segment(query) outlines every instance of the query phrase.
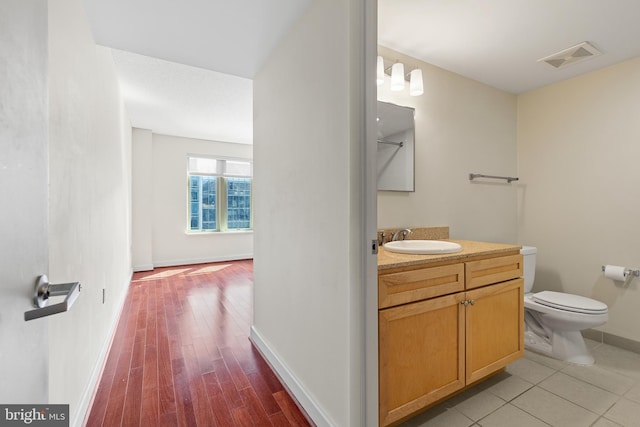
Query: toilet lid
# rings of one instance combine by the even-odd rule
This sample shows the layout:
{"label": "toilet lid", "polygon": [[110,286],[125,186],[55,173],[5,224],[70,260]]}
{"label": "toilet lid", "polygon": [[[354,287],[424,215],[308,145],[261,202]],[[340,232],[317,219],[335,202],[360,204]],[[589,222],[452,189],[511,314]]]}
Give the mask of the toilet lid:
{"label": "toilet lid", "polygon": [[558,309],[588,314],[599,314],[606,313],[608,309],[607,305],[599,301],[591,299],[586,297],[570,294],[551,291],[543,291],[537,293],[532,296],[534,301],[541,304]]}

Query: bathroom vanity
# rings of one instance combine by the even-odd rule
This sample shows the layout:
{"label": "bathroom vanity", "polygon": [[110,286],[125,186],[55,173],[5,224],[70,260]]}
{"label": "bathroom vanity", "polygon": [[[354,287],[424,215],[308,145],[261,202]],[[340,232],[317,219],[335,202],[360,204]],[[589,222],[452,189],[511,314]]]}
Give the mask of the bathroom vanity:
{"label": "bathroom vanity", "polygon": [[381,426],[395,425],[409,417],[498,372],[524,354],[523,263],[520,246],[459,240],[450,240],[463,246],[459,253],[435,255],[411,255],[388,252],[381,246],[378,256],[379,358],[379,417]]}

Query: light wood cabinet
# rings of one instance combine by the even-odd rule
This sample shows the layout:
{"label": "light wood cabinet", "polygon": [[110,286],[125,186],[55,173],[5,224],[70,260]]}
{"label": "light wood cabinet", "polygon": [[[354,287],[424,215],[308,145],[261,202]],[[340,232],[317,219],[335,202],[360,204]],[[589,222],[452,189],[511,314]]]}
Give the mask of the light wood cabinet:
{"label": "light wood cabinet", "polygon": [[524,354],[524,312],[522,268],[522,258],[519,254],[428,268],[416,267],[379,274],[379,414],[381,426],[393,425],[501,369]]}
{"label": "light wood cabinet", "polygon": [[458,263],[457,264],[426,268],[421,268],[387,274],[379,276],[378,284],[379,308],[391,307],[410,302],[461,291],[465,289],[465,269],[464,264]]}
{"label": "light wood cabinet", "polygon": [[470,289],[504,281],[523,276],[523,258],[521,254],[505,256],[499,257],[467,262],[465,264],[465,289]]}
{"label": "light wood cabinet", "polygon": [[523,356],[524,352],[524,306],[523,279],[520,278],[466,292],[466,300],[475,302],[466,306],[465,328],[466,332],[466,384],[473,383],[500,369]]}
{"label": "light wood cabinet", "polygon": [[380,424],[387,426],[463,388],[465,384],[464,362],[465,354],[465,307],[461,304],[462,295],[458,293],[382,310],[379,314],[379,384]]}

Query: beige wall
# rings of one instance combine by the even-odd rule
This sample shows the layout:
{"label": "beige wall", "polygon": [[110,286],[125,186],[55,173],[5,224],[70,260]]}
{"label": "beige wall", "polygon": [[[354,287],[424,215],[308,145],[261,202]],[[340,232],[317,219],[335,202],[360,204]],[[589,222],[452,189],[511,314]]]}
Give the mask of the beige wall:
{"label": "beige wall", "polygon": [[363,258],[361,168],[362,61],[363,1],[326,0],[314,2],[272,53],[254,80],[255,253],[254,322],[250,335],[317,425],[354,426],[365,425],[363,408],[364,358],[363,301],[361,263]]}
{"label": "beige wall", "polygon": [[[452,237],[520,243],[539,247],[535,290],[552,289],[597,298],[610,306],[610,320],[601,330],[627,339],[640,340],[635,313],[640,300],[639,278],[622,285],[603,278],[601,266],[606,264],[640,267],[640,255],[636,248],[640,233],[637,222],[640,217],[640,204],[635,196],[640,188],[640,174],[633,161],[640,156],[638,118],[640,114],[640,82],[637,78],[640,68],[640,58],[518,96],[508,94],[425,63],[420,63],[425,79],[425,93],[421,98],[390,92],[386,86],[379,88],[379,99],[416,108],[416,193],[378,192],[378,223],[380,228],[425,225],[450,225]],[[468,172],[519,176],[520,181],[512,184],[470,184]],[[409,69],[415,60],[381,47],[378,51],[388,59],[402,61]]]}
{"label": "beige wall", "polygon": [[537,275],[534,290],[551,289],[592,297],[609,305],[609,321],[599,329],[624,338],[640,340],[638,309],[640,305],[640,281],[638,277],[625,286],[605,279],[601,271],[602,264],[615,264],[636,268],[640,267],[640,226],[640,166],[640,126],[640,59],[634,59],[608,68],[521,95],[518,99],[518,171],[520,178],[518,201],[519,243],[538,247]]}
{"label": "beige wall", "polygon": [[133,237],[134,270],[147,270],[160,266],[188,264],[251,258],[253,254],[253,232],[241,232],[187,234],[187,158],[189,154],[251,159],[253,149],[252,145],[203,140],[157,134],[141,129],[134,129],[133,138],[134,201],[133,208],[133,218],[134,222]]}
{"label": "beige wall", "polygon": [[379,191],[378,196],[378,227],[383,228],[448,225],[453,238],[513,243],[517,240],[516,210],[517,184],[507,184],[502,181],[479,183],[468,181],[469,173],[517,176],[516,157],[516,96],[398,53],[380,46],[379,54],[391,61],[399,60],[404,63],[406,72],[417,66],[423,70],[424,88],[425,92],[422,96],[412,97],[408,95],[408,85],[404,92],[390,92],[388,82],[378,88],[378,100],[415,108],[415,192],[401,192]]}
{"label": "beige wall", "polygon": [[[80,296],[69,312],[41,320],[49,323],[50,368],[49,373],[49,402],[70,404],[71,425],[80,425],[97,381],[131,276],[131,177],[130,172],[131,128],[126,116],[110,52],[94,44],[85,15],[83,0],[49,1],[49,176],[50,188],[49,211],[49,277],[53,283],[80,281],[82,285]],[[103,304],[103,289],[107,295]]]}

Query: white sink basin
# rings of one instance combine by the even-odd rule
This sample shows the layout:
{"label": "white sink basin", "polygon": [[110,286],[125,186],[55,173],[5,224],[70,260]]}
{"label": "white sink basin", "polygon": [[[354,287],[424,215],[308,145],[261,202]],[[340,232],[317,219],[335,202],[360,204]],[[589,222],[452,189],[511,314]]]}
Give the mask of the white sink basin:
{"label": "white sink basin", "polygon": [[437,240],[401,240],[384,243],[384,248],[389,251],[392,252],[408,254],[444,254],[461,252],[462,248],[459,244],[452,242]]}

